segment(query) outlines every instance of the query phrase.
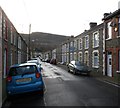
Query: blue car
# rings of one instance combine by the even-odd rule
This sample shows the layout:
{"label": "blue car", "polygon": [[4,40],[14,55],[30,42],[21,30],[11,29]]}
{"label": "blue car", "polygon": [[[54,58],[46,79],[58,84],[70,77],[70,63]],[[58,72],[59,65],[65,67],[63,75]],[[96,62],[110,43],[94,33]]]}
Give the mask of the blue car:
{"label": "blue car", "polygon": [[42,77],[42,75],[39,68],[36,63],[25,63],[21,64],[18,64],[11,66],[7,77],[7,94],[10,95],[25,93],[30,92],[36,91],[40,91],[40,92],[43,96],[44,92],[44,83]]}

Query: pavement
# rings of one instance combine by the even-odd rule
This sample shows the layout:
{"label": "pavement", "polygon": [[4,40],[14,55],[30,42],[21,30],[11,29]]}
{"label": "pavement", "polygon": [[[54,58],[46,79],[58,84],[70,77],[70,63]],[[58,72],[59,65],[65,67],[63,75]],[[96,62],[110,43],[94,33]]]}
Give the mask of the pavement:
{"label": "pavement", "polygon": [[[102,81],[109,84],[113,85],[120,88],[120,74],[117,76],[119,76],[119,80],[118,77],[116,78],[103,75],[102,76],[102,71],[101,73],[99,72],[91,72],[90,78],[91,77],[92,77],[100,81]],[[67,72],[67,66],[66,65],[58,64],[56,66],[60,67],[66,70]]]}

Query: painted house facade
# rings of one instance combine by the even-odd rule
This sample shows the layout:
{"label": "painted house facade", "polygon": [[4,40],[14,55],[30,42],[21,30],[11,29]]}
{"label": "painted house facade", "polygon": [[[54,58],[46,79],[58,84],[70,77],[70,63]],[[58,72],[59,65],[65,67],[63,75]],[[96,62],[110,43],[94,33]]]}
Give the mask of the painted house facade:
{"label": "painted house facade", "polygon": [[96,24],[98,23],[92,22],[90,24],[90,28],[89,30],[85,30],[84,32],[77,36],[72,38],[71,40],[70,38],[68,42],[68,40],[62,44],[61,49],[62,47],[62,62],[68,63],[73,60],[78,60],[85,63],[86,64],[94,71],[101,72],[102,75],[103,67],[103,55],[102,57],[103,53],[103,31],[104,25],[103,23],[99,25]]}
{"label": "painted house facade", "polygon": [[61,44],[61,51],[62,61],[60,61],[66,64],[70,62],[72,59],[73,61],[74,47],[74,36],[71,36],[71,37],[66,40],[66,41]]}
{"label": "painted house facade", "polygon": [[97,24],[96,22],[91,22],[90,24],[90,28],[89,30],[85,30],[84,32],[79,35],[75,37],[74,42],[74,60],[78,60],[85,63],[87,65],[91,68],[91,70],[98,72],[101,72],[102,74],[103,64],[103,56],[102,58],[103,52],[103,30],[104,26],[103,23],[98,25]]}
{"label": "painted house facade", "polygon": [[7,96],[6,91],[6,79],[8,72],[9,68],[11,65],[21,63],[26,61],[27,59],[28,53],[27,51],[28,47],[27,49],[27,44],[25,42],[22,38],[20,34],[19,34],[14,26],[5,13],[0,6],[0,81],[1,79],[0,84],[0,107],[4,101],[5,100]]}
{"label": "painted house facade", "polygon": [[107,76],[116,78],[118,74],[118,73],[120,70],[120,9],[116,10],[115,12],[111,13],[105,13],[104,16],[103,20],[104,22],[104,48],[105,53],[104,54],[104,70],[103,70],[105,75]]}

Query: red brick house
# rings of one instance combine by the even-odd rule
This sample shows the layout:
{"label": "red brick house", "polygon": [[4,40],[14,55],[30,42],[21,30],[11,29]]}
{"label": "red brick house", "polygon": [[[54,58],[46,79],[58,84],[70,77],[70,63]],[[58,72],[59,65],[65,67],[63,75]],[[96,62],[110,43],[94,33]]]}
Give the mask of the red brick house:
{"label": "red brick house", "polygon": [[115,78],[117,77],[118,73],[119,71],[120,73],[120,9],[116,10],[115,12],[111,13],[106,13],[104,14],[104,18],[102,19],[104,22],[104,33],[103,38],[104,38],[103,42],[104,41],[103,47],[104,55],[103,53],[104,62],[103,67],[104,67],[103,69],[104,75],[109,76]]}

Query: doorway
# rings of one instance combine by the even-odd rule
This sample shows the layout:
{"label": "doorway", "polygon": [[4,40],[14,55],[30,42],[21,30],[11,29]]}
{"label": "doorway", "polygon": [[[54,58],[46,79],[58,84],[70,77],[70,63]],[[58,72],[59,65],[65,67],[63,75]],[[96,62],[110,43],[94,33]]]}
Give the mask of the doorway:
{"label": "doorway", "polygon": [[108,76],[112,77],[112,53],[110,52],[108,52],[107,57],[107,76]]}

